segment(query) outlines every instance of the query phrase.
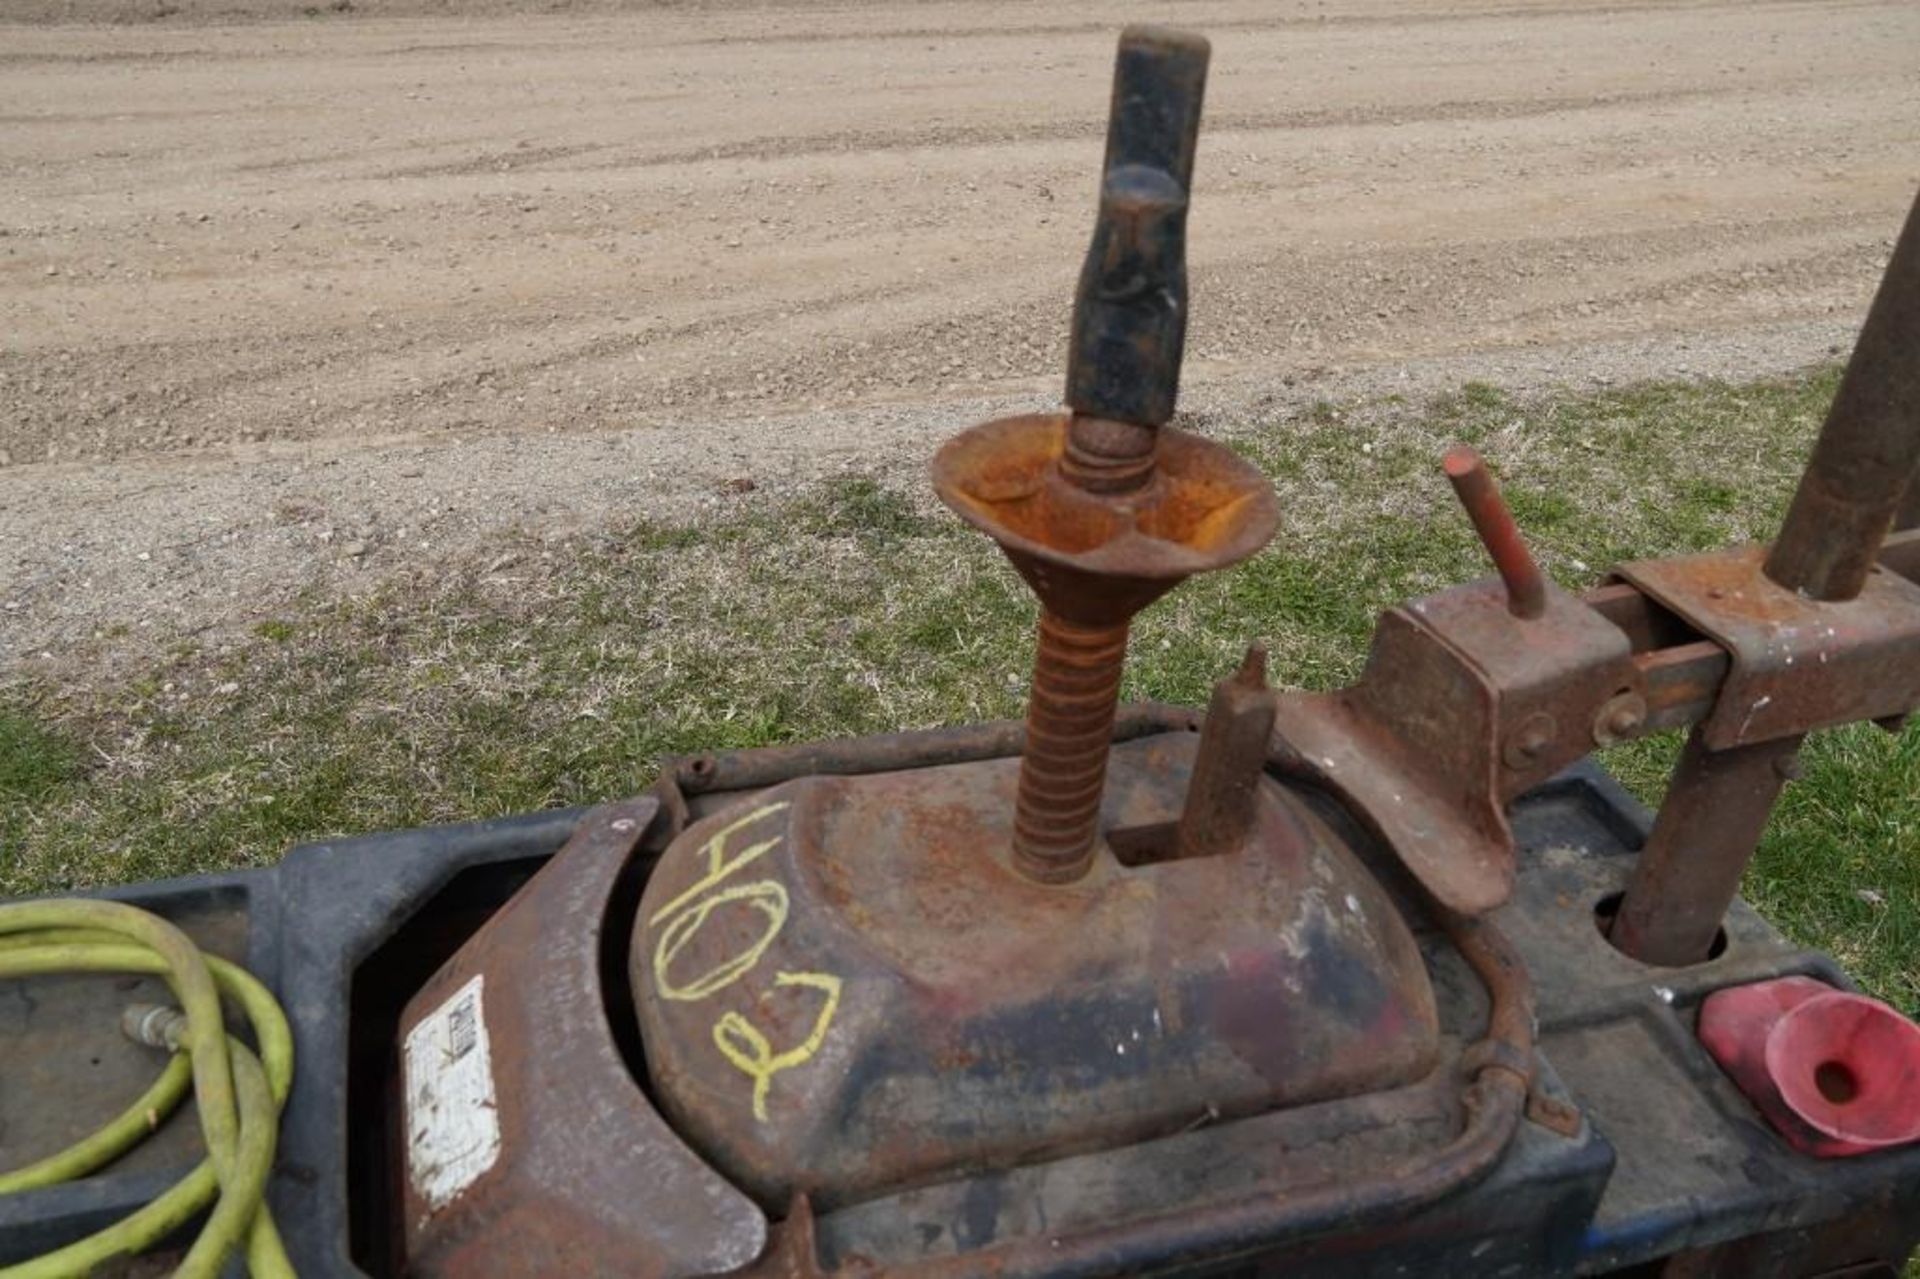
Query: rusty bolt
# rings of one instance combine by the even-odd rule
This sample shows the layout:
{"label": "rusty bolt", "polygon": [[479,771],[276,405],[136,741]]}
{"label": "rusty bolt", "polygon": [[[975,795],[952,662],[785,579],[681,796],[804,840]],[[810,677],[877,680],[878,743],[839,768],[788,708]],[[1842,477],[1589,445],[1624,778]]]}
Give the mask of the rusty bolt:
{"label": "rusty bolt", "polygon": [[1645,725],[1647,710],[1645,699],[1636,692],[1623,692],[1608,700],[1595,716],[1592,733],[1595,743],[1602,746],[1613,744],[1637,733]]}
{"label": "rusty bolt", "polygon": [[1509,737],[1503,752],[1503,760],[1510,769],[1524,770],[1537,761],[1554,741],[1558,726],[1554,718],[1545,712],[1536,712],[1523,721]]}

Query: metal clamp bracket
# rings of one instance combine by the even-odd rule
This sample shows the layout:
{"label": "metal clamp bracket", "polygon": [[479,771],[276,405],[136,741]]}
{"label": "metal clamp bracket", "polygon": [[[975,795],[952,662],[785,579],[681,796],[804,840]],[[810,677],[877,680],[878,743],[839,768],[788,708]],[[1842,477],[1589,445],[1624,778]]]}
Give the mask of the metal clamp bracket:
{"label": "metal clamp bracket", "polygon": [[1728,651],[1732,665],[1702,728],[1706,745],[1715,751],[1797,735],[1840,724],[1899,716],[1920,707],[1920,586],[1895,572],[1875,569],[1856,598],[1820,601],[1778,585],[1761,570],[1767,548],[1752,545],[1734,550],[1621,565],[1616,574]]}

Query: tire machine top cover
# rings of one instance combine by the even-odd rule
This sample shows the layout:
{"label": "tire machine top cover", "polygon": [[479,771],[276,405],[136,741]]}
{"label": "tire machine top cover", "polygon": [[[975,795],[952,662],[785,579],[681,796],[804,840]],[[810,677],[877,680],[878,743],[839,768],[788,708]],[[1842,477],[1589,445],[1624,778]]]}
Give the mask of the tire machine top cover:
{"label": "tire machine top cover", "polygon": [[[1708,960],[1772,802],[1806,731],[1862,718],[1890,724],[1920,702],[1920,588],[1911,579],[1915,534],[1885,541],[1920,454],[1913,357],[1920,341],[1920,271],[1910,222],[1780,539],[1772,546],[1627,565],[1585,597],[1561,591],[1537,569],[1480,459],[1458,448],[1443,463],[1499,574],[1386,612],[1360,682],[1334,694],[1271,692],[1259,648],[1220,686],[1199,727],[1115,720],[1130,617],[1191,574],[1233,565],[1268,542],[1280,516],[1265,477],[1227,448],[1171,426],[1186,316],[1184,233],[1208,45],[1184,33],[1134,28],[1120,42],[1098,218],[1075,302],[1064,411],[990,421],[949,441],[932,463],[940,498],[998,544],[1042,605],[1028,715],[1016,751],[953,759],[866,758],[776,771],[695,811],[678,775],[713,796],[715,760],[696,761],[622,815],[590,827],[417,995],[404,1014],[405,1260],[418,1273],[642,1272],[1103,1274],[1251,1255],[1312,1232],[1377,1230],[1488,1175],[1530,1109],[1578,1131],[1577,1105],[1545,1099],[1527,971],[1496,919],[1515,889],[1516,843],[1507,808],[1600,745],[1691,725],[1669,799],[1604,927],[1621,955],[1679,970]],[[1289,1113],[1340,1129],[1399,1128],[1404,1144],[1390,1155],[1247,1169],[1230,1191],[1166,1181],[1163,1206],[1100,1217],[1101,1188],[1083,1185],[1069,1224],[1004,1206],[1011,1173]],[[624,941],[621,1021],[643,1056],[645,1098],[618,1062],[604,1091],[570,1095],[579,1045],[515,994],[530,952],[596,918]],[[1443,936],[1483,989],[1467,1020],[1445,1018],[1414,924]],[[485,1018],[497,1077],[483,1134],[462,1127],[470,1074],[444,1060]],[[820,1223],[878,1202],[962,1206],[957,1221],[926,1211],[908,1240],[872,1221],[822,1244]],[[642,844],[655,848],[630,917],[606,912],[623,864]],[[1815,1050],[1831,1072],[1847,1044]]]}
{"label": "tire machine top cover", "polygon": [[[438,971],[392,996],[398,1014],[369,1060],[385,1073],[373,1134],[340,1131],[342,1085],[296,1081],[286,1150],[313,1190],[275,1190],[302,1271],[460,1275],[1466,1274],[1893,1275],[1920,1233],[1919,1030],[1849,986],[1829,960],[1794,949],[1735,899],[1740,876],[1808,731],[1863,720],[1893,728],[1920,700],[1920,216],[1910,216],[1780,535],[1772,545],[1628,564],[1581,596],[1541,574],[1478,456],[1456,448],[1442,464],[1498,573],[1386,611],[1358,683],[1330,694],[1274,691],[1256,646],[1204,711],[1118,703],[1130,618],[1189,575],[1235,564],[1267,543],[1282,516],[1264,476],[1230,450],[1172,425],[1186,316],[1185,223],[1209,48],[1194,35],[1131,27],[1120,40],[1098,217],[1075,302],[1064,411],[990,421],[949,441],[932,463],[939,496],[1000,546],[1042,605],[1026,721],[678,759],[647,794],[585,813],[559,851],[479,926],[443,927]],[[1690,733],[1652,828],[1585,758],[1595,748],[1678,727]],[[296,1209],[307,1193],[328,1230],[357,1211],[354,1246],[312,1235]],[[323,1026],[300,1045],[304,1070],[331,1071],[338,1037]],[[329,1016],[284,993],[297,1030]],[[339,1149],[388,1149],[345,1176]]]}

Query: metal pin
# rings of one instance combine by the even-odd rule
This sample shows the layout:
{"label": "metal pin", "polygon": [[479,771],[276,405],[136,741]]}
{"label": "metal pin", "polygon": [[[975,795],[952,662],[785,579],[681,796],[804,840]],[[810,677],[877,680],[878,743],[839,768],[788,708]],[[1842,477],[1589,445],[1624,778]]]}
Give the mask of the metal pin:
{"label": "metal pin", "polygon": [[1479,453],[1463,444],[1447,451],[1442,466],[1506,587],[1510,613],[1524,620],[1543,616],[1546,606],[1546,583],[1498,489],[1497,485]]}

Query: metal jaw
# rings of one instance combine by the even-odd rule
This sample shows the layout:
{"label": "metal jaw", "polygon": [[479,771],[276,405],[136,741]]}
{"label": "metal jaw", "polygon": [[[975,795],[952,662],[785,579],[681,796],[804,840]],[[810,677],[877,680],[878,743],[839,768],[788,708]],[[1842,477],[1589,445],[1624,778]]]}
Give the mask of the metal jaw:
{"label": "metal jaw", "polygon": [[1512,882],[1514,847],[1503,809],[1516,795],[1598,746],[1668,728],[1695,726],[1612,930],[1614,944],[1639,960],[1668,967],[1704,960],[1807,731],[1862,720],[1894,725],[1920,702],[1920,477],[1920,244],[1920,203],[1907,222],[1779,539],[1772,545],[1624,565],[1611,583],[1575,600],[1540,574],[1483,464],[1468,449],[1450,452],[1444,466],[1501,576],[1418,600],[1383,615],[1362,681],[1338,694],[1281,696],[1275,741],[1276,763],[1341,795],[1445,906],[1475,914],[1501,904]]}

